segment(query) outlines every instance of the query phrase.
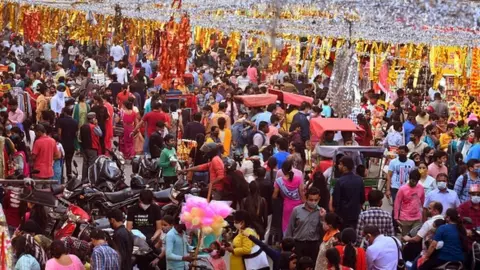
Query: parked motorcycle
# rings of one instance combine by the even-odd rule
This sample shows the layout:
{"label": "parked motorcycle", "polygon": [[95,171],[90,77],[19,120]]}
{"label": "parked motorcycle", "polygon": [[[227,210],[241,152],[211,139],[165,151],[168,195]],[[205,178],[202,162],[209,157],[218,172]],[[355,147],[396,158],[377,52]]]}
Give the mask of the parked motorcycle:
{"label": "parked motorcycle", "polygon": [[121,190],[126,188],[129,186],[125,183],[124,172],[123,168],[125,164],[125,160],[122,153],[118,149],[118,143],[114,142],[115,147],[113,151],[109,151],[110,157],[103,155],[99,156],[95,161],[88,169],[88,180],[92,187],[95,187],[101,191],[108,192],[112,192]]}
{"label": "parked motorcycle", "polygon": [[162,172],[161,168],[157,164],[157,159],[152,159],[146,156],[141,157],[137,157],[133,158],[132,163],[132,172],[141,176],[145,180],[147,185],[148,185],[154,190],[162,190],[167,188],[164,181],[162,176]]}
{"label": "parked motorcycle", "polygon": [[141,177],[138,176],[131,179],[131,187],[128,187],[119,191],[111,192],[103,192],[96,188],[86,187],[83,189],[84,195],[83,193],[84,200],[87,205],[86,209],[88,209],[93,215],[97,214],[103,216],[113,209],[120,209],[125,212],[127,207],[137,202],[139,198],[141,191],[148,187],[143,183],[143,180]]}

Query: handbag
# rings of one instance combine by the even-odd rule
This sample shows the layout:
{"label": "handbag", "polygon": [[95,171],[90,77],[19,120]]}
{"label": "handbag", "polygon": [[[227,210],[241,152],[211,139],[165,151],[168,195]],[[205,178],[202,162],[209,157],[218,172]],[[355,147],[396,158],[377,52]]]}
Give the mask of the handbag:
{"label": "handbag", "polygon": [[390,237],[394,242],[397,248],[398,255],[398,259],[397,268],[399,270],[404,270],[406,266],[405,263],[405,261],[399,256],[401,256],[400,251],[400,247],[395,238],[391,236]]}

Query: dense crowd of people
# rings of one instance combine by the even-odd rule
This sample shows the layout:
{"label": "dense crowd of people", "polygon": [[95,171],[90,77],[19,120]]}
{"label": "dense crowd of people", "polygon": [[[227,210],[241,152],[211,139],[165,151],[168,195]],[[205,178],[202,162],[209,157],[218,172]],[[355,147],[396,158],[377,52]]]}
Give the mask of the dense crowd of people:
{"label": "dense crowd of people", "polygon": [[[88,169],[100,155],[109,155],[116,139],[125,158],[131,160],[137,156],[148,156],[155,161],[167,186],[174,184],[181,174],[187,174],[189,182],[208,185],[211,190],[211,199],[233,201],[233,230],[227,229],[220,239],[207,234],[196,259],[192,252],[197,236],[175,217],[161,214],[150,190],[142,190],[138,203],[128,209],[126,215],[119,209],[106,215],[114,232],[110,235],[101,230],[91,231],[90,242],[70,237],[50,241],[46,230],[48,219],[44,206],[17,200],[22,188],[6,185],[2,203],[15,255],[15,269],[83,269],[87,263],[91,269],[187,269],[189,263],[199,258],[205,260],[215,269],[247,270],[274,269],[399,269],[406,263],[410,269],[432,269],[446,263],[460,263],[473,267],[472,243],[476,240],[476,229],[480,224],[480,127],[474,114],[465,115],[464,121],[450,117],[442,86],[432,88],[425,94],[412,94],[398,88],[394,102],[387,103],[384,93],[373,90],[365,92],[359,108],[349,116],[365,132],[325,131],[320,138],[310,132],[310,119],[339,117],[327,98],[329,79],[316,63],[313,76],[308,78],[301,66],[269,75],[261,53],[240,53],[232,62],[229,50],[216,45],[210,49],[195,46],[191,48],[184,80],[187,93],[194,97],[194,102],[187,105],[187,99],[169,102],[168,93],[177,93],[179,80],[173,80],[169,89],[161,89],[157,62],[144,50],[133,52],[122,44],[98,47],[67,40],[54,44],[24,43],[21,36],[4,28],[0,56],[0,64],[7,68],[0,76],[3,85],[0,102],[0,178],[17,178],[53,179],[63,184],[72,177],[72,162],[75,154],[83,159],[82,178],[86,179]],[[263,107],[247,107],[234,97],[267,93],[269,88],[312,97],[314,102],[294,106],[278,101]],[[376,158],[364,158],[358,150],[334,156],[322,150],[322,146],[384,146],[387,165],[381,169]],[[159,255],[151,260],[141,259],[132,261],[133,231],[137,231]],[[387,180],[373,189],[366,187],[364,179],[375,170],[384,170]],[[181,139],[196,142],[185,163],[180,162],[176,147]],[[106,76],[104,86],[96,76],[101,72]]]}

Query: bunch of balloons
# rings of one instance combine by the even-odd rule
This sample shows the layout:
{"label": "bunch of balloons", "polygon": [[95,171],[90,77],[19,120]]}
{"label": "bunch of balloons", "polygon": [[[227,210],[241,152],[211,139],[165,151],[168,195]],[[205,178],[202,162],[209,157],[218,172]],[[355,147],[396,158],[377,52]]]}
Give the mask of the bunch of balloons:
{"label": "bunch of balloons", "polygon": [[229,224],[224,219],[234,211],[227,202],[221,201],[213,201],[209,202],[204,198],[187,194],[186,201],[181,210],[180,220],[185,224],[187,229],[201,229],[204,234],[209,234],[213,232],[216,236],[221,235],[223,228]]}

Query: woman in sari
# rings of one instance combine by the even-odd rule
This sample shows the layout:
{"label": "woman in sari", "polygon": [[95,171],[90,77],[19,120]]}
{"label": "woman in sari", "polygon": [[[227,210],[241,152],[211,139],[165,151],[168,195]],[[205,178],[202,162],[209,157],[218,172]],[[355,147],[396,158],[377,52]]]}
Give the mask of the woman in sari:
{"label": "woman in sari", "polygon": [[273,199],[277,199],[278,195],[281,193],[283,200],[282,232],[285,232],[287,228],[289,223],[289,219],[294,208],[299,205],[305,202],[305,196],[304,192],[303,182],[301,177],[295,176],[292,170],[293,165],[292,161],[287,159],[282,165],[282,171],[284,176],[276,179],[274,185],[274,192],[272,196]]}
{"label": "woman in sari", "polygon": [[107,110],[109,117],[105,124],[105,148],[108,150],[112,150],[113,131],[113,127],[114,111],[112,104],[110,104],[107,98],[104,98],[104,105]]}
{"label": "woman in sari", "polygon": [[133,110],[133,103],[129,101],[124,101],[123,108],[121,112],[121,117],[123,124],[124,129],[123,138],[123,147],[122,152],[127,160],[135,156],[134,144],[134,139],[131,135],[135,126],[137,125],[137,114]]}
{"label": "woman in sari", "polygon": [[[90,106],[85,102],[85,95],[81,94],[80,93],[78,102],[74,107],[73,118],[78,122],[78,126],[79,128],[86,123],[87,123],[87,115],[90,110]],[[75,141],[75,148],[77,151],[80,150],[80,145],[77,137]]]}

